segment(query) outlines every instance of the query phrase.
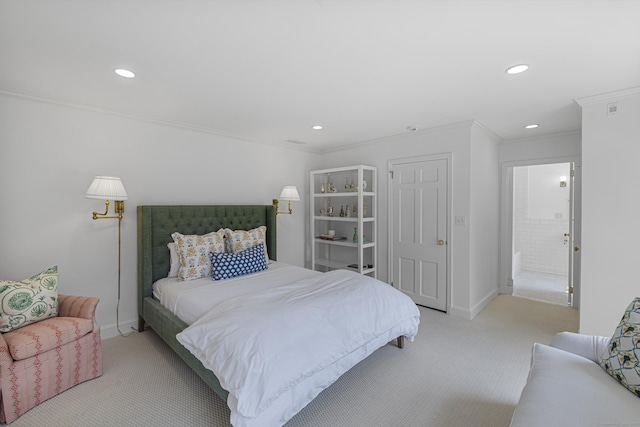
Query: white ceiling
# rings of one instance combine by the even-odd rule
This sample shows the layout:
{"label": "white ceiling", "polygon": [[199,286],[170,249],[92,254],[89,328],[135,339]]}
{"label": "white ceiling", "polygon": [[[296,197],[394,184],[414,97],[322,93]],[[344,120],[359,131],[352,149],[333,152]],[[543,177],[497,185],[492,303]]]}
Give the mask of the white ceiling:
{"label": "white ceiling", "polygon": [[[475,119],[505,140],[580,130],[580,112],[573,99],[640,86],[640,0],[537,0],[417,1],[395,0],[279,0],[208,0],[1,0],[0,5],[0,93],[22,95],[204,130],[259,142],[283,144],[319,152],[408,132],[407,127],[427,128]],[[520,63],[531,64],[528,72],[512,76],[503,72],[508,66]],[[130,68],[138,77],[129,81],[114,74],[114,68]],[[524,130],[528,123],[540,123],[537,130]],[[320,132],[310,129],[315,123],[325,126]],[[286,140],[305,142],[305,146],[291,143]]]}

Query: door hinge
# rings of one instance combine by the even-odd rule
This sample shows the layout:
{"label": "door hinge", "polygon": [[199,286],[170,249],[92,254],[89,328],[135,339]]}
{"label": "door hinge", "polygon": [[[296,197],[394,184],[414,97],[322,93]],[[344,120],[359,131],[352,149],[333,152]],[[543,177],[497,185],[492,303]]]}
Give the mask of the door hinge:
{"label": "door hinge", "polygon": [[394,171],[392,170],[390,171],[389,172],[391,176],[391,179],[395,178],[394,177]]}
{"label": "door hinge", "polygon": [[569,291],[570,294],[573,294],[574,290],[575,289],[571,286],[570,286],[568,291]]}

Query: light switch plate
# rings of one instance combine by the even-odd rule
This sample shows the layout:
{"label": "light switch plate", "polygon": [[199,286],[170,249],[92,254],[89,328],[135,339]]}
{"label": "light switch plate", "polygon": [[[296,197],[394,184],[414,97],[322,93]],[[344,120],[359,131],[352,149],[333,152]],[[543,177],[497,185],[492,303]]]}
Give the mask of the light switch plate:
{"label": "light switch plate", "polygon": [[465,216],[456,216],[455,219],[455,225],[458,226],[466,226],[467,224],[467,217]]}

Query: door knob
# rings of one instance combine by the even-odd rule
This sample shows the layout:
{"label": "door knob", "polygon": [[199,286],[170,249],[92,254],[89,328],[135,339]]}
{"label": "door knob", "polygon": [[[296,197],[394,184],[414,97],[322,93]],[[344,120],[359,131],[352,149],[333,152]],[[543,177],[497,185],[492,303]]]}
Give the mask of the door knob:
{"label": "door knob", "polygon": [[445,244],[444,240],[438,240],[438,245],[442,246],[443,245]]}
{"label": "door knob", "polygon": [[581,249],[577,246],[574,247],[574,252],[577,252]]}

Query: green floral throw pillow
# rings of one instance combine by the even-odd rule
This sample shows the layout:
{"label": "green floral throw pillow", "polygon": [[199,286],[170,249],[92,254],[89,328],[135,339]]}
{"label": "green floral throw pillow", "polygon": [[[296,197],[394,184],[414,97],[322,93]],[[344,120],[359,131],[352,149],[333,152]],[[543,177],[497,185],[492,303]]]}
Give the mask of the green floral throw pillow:
{"label": "green floral throw pillow", "polygon": [[42,272],[22,281],[10,281],[0,280],[0,332],[4,333],[47,318],[58,316],[58,294],[57,290],[58,280],[58,270],[56,265]]}
{"label": "green floral throw pillow", "polygon": [[607,349],[603,353],[600,364],[608,373],[640,398],[640,298],[635,298],[627,308],[618,326],[615,331]]}

